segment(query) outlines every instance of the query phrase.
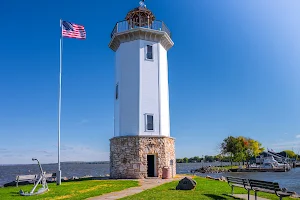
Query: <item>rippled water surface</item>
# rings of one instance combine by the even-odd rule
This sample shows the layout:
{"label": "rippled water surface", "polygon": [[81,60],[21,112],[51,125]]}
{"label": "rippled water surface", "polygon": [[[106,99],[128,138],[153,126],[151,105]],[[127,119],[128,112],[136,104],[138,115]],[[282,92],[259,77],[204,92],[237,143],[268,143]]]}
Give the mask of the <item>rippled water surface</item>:
{"label": "rippled water surface", "polygon": [[[196,174],[202,177],[208,175],[213,177],[228,176],[228,175],[261,180],[270,181],[274,181],[279,182],[280,186],[287,188],[292,191],[296,191],[300,195],[300,168],[295,168],[288,172],[259,172],[237,173],[231,173],[209,174]],[[88,175],[95,176],[104,176],[109,174],[109,164],[90,164],[84,163],[80,164],[74,163],[62,163],[61,168],[62,172],[62,176],[70,178],[74,176],[80,177]],[[22,165],[0,166],[0,186],[4,184],[9,182],[14,181],[17,175],[34,174],[39,173],[38,165],[34,164],[35,165]],[[202,167],[202,163],[177,163],[177,170],[176,170],[178,174],[189,174],[191,169],[196,169]],[[46,164],[42,165],[43,169],[48,173],[52,173],[56,172],[57,165],[53,164]],[[212,165],[220,165],[220,163],[204,163],[203,166]],[[223,165],[228,165],[228,163],[223,163]]]}
{"label": "rippled water surface", "polygon": [[[109,164],[90,164],[82,163],[84,164],[68,163],[62,163],[61,165],[62,177],[65,177],[70,178],[74,176],[78,177],[87,176],[85,175],[98,176],[104,176],[109,173]],[[17,175],[37,174],[41,173],[37,164],[34,165],[18,165],[4,166],[0,166],[0,185],[2,185],[9,182],[14,181]],[[45,164],[41,166],[46,173],[55,173],[57,170],[57,164]]]}

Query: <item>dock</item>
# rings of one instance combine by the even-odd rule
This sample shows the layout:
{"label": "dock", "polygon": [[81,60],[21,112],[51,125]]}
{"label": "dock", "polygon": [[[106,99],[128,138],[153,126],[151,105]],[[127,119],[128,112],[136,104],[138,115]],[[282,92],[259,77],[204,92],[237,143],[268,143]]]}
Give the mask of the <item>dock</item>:
{"label": "dock", "polygon": [[228,171],[233,172],[286,172],[290,170],[289,168],[241,168],[239,169],[231,169]]}

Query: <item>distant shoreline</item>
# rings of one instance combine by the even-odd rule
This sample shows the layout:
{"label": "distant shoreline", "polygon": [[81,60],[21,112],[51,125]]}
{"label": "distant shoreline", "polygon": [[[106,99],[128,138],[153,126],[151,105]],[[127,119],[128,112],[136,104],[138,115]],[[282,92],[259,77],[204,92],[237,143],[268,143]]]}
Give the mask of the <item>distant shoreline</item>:
{"label": "distant shoreline", "polygon": [[[90,161],[92,162],[86,161],[68,161],[66,162],[62,162],[60,163],[67,164],[109,164],[109,161]],[[36,163],[29,163],[27,164],[0,164],[0,166],[11,166],[26,165],[36,165]],[[43,165],[55,165],[58,163],[40,163]]]}

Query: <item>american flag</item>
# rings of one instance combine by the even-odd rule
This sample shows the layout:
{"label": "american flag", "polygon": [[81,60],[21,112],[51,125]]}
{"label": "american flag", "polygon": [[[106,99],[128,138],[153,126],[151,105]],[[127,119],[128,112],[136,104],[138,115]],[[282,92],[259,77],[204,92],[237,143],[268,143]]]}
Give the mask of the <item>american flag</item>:
{"label": "american flag", "polygon": [[66,21],[62,21],[62,35],[65,37],[81,39],[86,39],[86,32],[84,28],[84,26],[76,24],[71,23]]}

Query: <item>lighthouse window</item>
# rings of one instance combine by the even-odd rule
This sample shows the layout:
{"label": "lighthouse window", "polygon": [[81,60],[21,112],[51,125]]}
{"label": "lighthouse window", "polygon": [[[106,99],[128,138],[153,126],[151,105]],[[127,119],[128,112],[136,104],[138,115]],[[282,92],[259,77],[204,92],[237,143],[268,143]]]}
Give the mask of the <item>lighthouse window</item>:
{"label": "lighthouse window", "polygon": [[153,46],[149,45],[147,45],[146,50],[146,58],[152,60],[153,58]]}
{"label": "lighthouse window", "polygon": [[146,114],[146,131],[153,131],[154,130],[153,119],[153,115],[151,114]]}

